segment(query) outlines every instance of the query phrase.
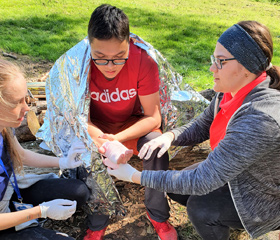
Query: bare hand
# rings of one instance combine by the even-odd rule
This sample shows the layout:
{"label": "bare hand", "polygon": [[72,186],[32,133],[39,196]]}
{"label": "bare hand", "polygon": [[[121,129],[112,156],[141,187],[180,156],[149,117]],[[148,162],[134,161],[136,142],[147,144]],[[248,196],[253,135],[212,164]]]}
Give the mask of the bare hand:
{"label": "bare hand", "polygon": [[103,133],[100,137],[99,135],[99,138],[106,139],[110,141],[112,141],[117,140],[118,141],[117,137],[115,136],[117,135],[111,134],[104,133],[104,135]]}

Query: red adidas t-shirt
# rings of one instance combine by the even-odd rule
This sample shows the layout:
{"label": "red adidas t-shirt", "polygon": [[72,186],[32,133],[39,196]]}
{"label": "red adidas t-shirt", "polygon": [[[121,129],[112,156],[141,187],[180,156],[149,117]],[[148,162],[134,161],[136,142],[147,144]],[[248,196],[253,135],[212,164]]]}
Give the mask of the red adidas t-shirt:
{"label": "red adidas t-shirt", "polygon": [[94,119],[112,123],[117,123],[126,121],[132,115],[142,115],[141,105],[138,96],[138,95],[142,96],[152,94],[158,91],[160,82],[159,79],[158,67],[154,60],[142,49],[130,42],[129,58],[117,76],[109,82],[98,69],[92,61],[91,66],[91,78],[89,88],[90,88],[91,100],[90,111],[92,121]]}

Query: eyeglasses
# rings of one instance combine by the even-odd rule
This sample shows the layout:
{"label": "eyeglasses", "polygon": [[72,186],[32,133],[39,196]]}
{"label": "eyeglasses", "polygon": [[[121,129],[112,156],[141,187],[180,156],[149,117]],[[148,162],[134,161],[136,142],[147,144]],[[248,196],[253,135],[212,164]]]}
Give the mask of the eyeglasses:
{"label": "eyeglasses", "polygon": [[222,62],[224,62],[232,60],[236,60],[236,58],[232,58],[222,59],[216,58],[212,55],[210,56],[211,60],[212,65],[213,64],[215,63],[215,64],[218,69],[222,69]]}
{"label": "eyeglasses", "polygon": [[95,63],[97,65],[107,65],[110,61],[115,65],[121,65],[125,64],[128,59],[128,56],[127,58],[117,59],[96,59],[92,58],[92,59]]}

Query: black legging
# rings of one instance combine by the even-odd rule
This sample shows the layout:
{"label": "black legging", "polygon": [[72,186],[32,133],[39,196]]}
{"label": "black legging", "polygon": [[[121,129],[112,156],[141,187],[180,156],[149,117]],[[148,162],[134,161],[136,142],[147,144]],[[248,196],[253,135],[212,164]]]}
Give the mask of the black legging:
{"label": "black legging", "polygon": [[[48,179],[39,181],[33,185],[28,188],[24,189],[19,189],[24,203],[34,204],[32,206],[36,206],[41,203],[56,199],[60,199],[77,200],[77,207],[84,205],[90,196],[90,192],[85,183],[80,180],[74,179],[67,179],[58,178],[54,179]],[[33,227],[21,230],[16,232],[14,227],[9,229],[0,231],[0,239],[3,240],[41,240],[67,240],[73,240],[73,238],[62,235],[52,230],[43,228],[38,226],[39,227]],[[10,201],[10,207],[11,211],[15,211],[11,201],[18,201],[16,193],[14,193]]]}
{"label": "black legging", "polygon": [[[170,217],[169,212],[170,208],[166,197],[164,192],[161,192],[151,188],[145,187],[145,205],[150,217],[154,220],[158,222],[164,222]],[[169,157],[167,152],[158,159],[157,155],[160,149],[159,147],[157,150],[152,153],[151,157],[147,160],[143,160],[143,170],[168,170],[169,164]],[[138,152],[144,144],[157,137],[161,135],[159,132],[151,132],[146,135],[142,137],[138,140],[137,146]]]}
{"label": "black legging", "polygon": [[168,196],[175,201],[187,207],[188,216],[193,225],[200,236],[205,240],[225,240],[229,239],[230,233],[230,228],[237,229],[244,229],[236,210],[229,190],[228,185],[226,185],[208,194],[200,196],[181,195],[169,193]]}
{"label": "black legging", "polygon": [[14,229],[11,229],[0,231],[0,239],[3,240],[75,240],[75,239],[65,235],[65,236],[58,232],[49,229],[45,229],[41,227],[37,226],[38,227],[33,227],[21,230],[16,232]]}

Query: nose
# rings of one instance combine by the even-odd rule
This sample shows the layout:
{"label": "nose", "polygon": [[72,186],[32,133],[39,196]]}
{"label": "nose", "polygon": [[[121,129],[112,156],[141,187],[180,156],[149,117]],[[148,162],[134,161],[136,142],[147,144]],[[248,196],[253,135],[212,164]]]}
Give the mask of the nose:
{"label": "nose", "polygon": [[211,72],[217,72],[218,70],[218,69],[215,63],[212,63],[212,64],[209,69]]}
{"label": "nose", "polygon": [[26,101],[24,101],[24,105],[22,109],[22,113],[23,111],[24,113],[30,110],[30,108],[27,104]]}
{"label": "nose", "polygon": [[112,68],[115,66],[112,61],[109,61],[107,65],[107,67]]}

